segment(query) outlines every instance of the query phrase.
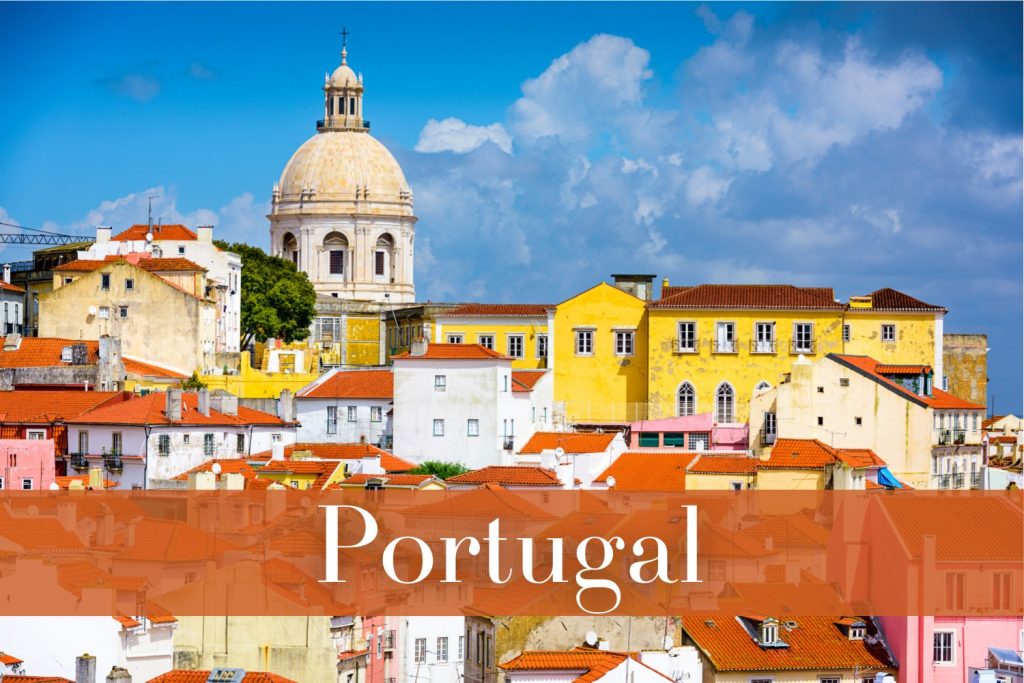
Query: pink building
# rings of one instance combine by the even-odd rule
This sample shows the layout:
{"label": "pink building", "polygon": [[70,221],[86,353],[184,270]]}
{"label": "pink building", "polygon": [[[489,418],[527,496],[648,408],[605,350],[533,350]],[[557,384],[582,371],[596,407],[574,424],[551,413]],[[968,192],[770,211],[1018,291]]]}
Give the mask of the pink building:
{"label": "pink building", "polygon": [[673,417],[651,420],[645,420],[631,423],[629,431],[629,450],[640,448],[657,448],[676,447],[691,451],[706,451],[710,450],[741,451],[748,450],[749,425],[739,425],[721,426],[715,423],[710,412],[695,415]]}
{"label": "pink building", "polygon": [[362,622],[368,657],[366,669],[366,683],[384,683],[388,680],[399,680],[400,657],[401,649],[398,640],[400,628],[400,619],[395,616],[364,616]]}
{"label": "pink building", "polygon": [[55,481],[55,442],[51,439],[0,439],[0,489],[23,490],[48,490]]}

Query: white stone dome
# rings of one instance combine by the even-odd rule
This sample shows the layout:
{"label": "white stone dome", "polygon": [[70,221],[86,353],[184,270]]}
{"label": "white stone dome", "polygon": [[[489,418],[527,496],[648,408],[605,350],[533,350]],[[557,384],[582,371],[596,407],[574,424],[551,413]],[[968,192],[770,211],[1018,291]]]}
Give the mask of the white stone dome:
{"label": "white stone dome", "polygon": [[401,167],[386,147],[365,131],[325,130],[308,139],[294,154],[285,167],[278,184],[276,198],[278,212],[300,211],[304,213],[331,212],[343,212],[412,215],[412,194]]}
{"label": "white stone dome", "polygon": [[341,88],[348,87],[362,90],[362,86],[353,70],[345,63],[337,67],[330,77],[329,84],[332,87]]}

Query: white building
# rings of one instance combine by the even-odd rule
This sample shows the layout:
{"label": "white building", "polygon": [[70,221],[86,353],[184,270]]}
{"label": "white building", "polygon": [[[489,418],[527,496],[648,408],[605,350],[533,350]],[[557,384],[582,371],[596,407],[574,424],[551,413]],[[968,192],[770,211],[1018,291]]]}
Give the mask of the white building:
{"label": "white building", "polygon": [[424,340],[416,340],[412,351],[394,357],[394,453],[418,462],[430,460],[458,461],[472,469],[498,464],[512,464],[512,453],[534,432],[535,420],[542,416],[550,420],[551,379],[547,373],[536,374],[517,382],[511,358],[476,344],[429,344]]}
{"label": "white building", "polygon": [[347,63],[347,50],[342,48],[341,65],[325,78],[323,119],[317,122],[317,134],[305,142],[289,160],[273,190],[270,218],[271,253],[294,262],[299,270],[306,273],[318,293],[346,299],[409,304],[415,300],[413,280],[413,245],[414,233],[413,196],[400,166],[388,150],[369,133],[370,124],[363,116],[363,82]]}
{"label": "white building", "polygon": [[[628,447],[621,432],[558,432],[544,431],[537,432],[517,450],[516,464],[537,466],[554,471],[567,488],[594,488],[594,482]],[[598,488],[605,487],[599,483]]]}
{"label": "white building", "polygon": [[501,666],[508,683],[569,683],[582,680],[603,683],[663,683],[667,680],[701,683],[703,676],[702,667],[695,647],[674,647],[665,651],[615,652],[603,649],[606,643],[601,642],[597,648],[578,647],[566,652],[546,651],[526,651]]}
{"label": "white building", "polygon": [[275,416],[238,405],[237,398],[224,392],[184,393],[176,389],[161,393],[153,393],[91,410],[68,422],[68,440],[72,468],[85,470],[92,466],[103,466],[105,478],[118,482],[120,489],[164,487],[174,477],[209,460],[239,458],[271,449],[275,444],[290,445],[296,441],[296,424]]}
{"label": "white building", "polygon": [[4,335],[14,333],[22,334],[24,327],[24,312],[25,290],[20,287],[11,284],[11,264],[3,264],[3,279],[0,283],[0,301],[2,305],[3,317],[0,329]]}
{"label": "white building", "polygon": [[219,249],[213,242],[213,226],[199,226],[195,232],[182,225],[139,225],[134,225],[114,236],[110,227],[98,226],[96,232],[96,241],[86,250],[78,252],[78,259],[101,260],[109,256],[123,256],[133,253],[147,253],[156,258],[184,258],[206,269],[207,284],[212,286],[211,296],[217,303],[216,352],[238,353],[241,334],[240,322],[241,302],[241,259],[239,255]]}
{"label": "white building", "polygon": [[335,369],[325,374],[299,391],[296,397],[299,442],[316,443],[352,443],[365,442],[384,446],[391,439],[391,408],[394,394],[392,370],[387,369],[345,370]]}

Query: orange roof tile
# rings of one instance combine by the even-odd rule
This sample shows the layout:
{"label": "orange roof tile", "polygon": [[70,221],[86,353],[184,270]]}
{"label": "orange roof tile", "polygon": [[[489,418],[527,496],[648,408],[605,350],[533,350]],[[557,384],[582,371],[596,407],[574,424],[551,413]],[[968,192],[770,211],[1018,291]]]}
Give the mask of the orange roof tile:
{"label": "orange roof tile", "polygon": [[0,536],[24,550],[37,551],[62,551],[71,550],[80,552],[85,548],[77,535],[65,529],[56,517],[12,515],[0,507]]}
{"label": "orange roof tile", "polygon": [[[62,362],[61,357],[64,348],[78,344],[84,344],[86,348],[86,355],[87,363],[94,364],[98,361],[98,340],[79,340],[45,337],[22,337],[17,349],[5,350],[0,344],[0,368],[41,367],[70,366],[71,362]],[[7,341],[5,337],[0,339]]]}
{"label": "orange roof tile", "polygon": [[298,398],[340,399],[345,398],[390,399],[394,396],[393,373],[389,370],[334,370],[298,392]]}
{"label": "orange roof tile", "polygon": [[188,378],[184,374],[155,365],[126,357],[121,357],[126,373],[131,376],[172,379],[183,380]]}
{"label": "orange roof tile", "polygon": [[513,392],[528,392],[532,391],[537,382],[546,374],[547,370],[512,370]]}
{"label": "orange roof tile", "polygon": [[623,453],[594,480],[598,482],[607,482],[609,475],[615,478],[614,490],[619,491],[639,492],[643,491],[650,492],[685,491],[685,476],[687,467],[697,457],[696,453],[674,451],[670,452],[635,452]]}
{"label": "orange roof tile", "polygon": [[798,625],[789,630],[783,625],[792,619],[787,615],[776,616],[780,620],[779,636],[787,647],[763,647],[754,639],[759,627],[757,620],[746,617],[732,617],[692,615],[683,617],[683,629],[707,658],[717,672],[739,671],[834,670],[876,671],[894,669],[896,665],[890,659],[881,641],[852,640],[835,624],[833,617],[799,616],[791,617]]}
{"label": "orange roof tile", "polygon": [[311,485],[311,490],[322,490],[329,480],[343,464],[336,460],[321,461],[317,460],[269,460],[257,473],[257,477],[263,473],[302,474],[313,474],[317,476]]}
{"label": "orange roof tile", "polygon": [[600,453],[606,451],[616,436],[616,432],[536,432],[520,450],[521,454],[538,454],[543,451],[561,448],[568,454]]}
{"label": "orange roof tile", "polygon": [[409,351],[391,357],[394,360],[512,360],[510,357],[477,344],[453,344],[429,343],[425,354],[417,356],[412,355]]}
{"label": "orange roof tile", "polygon": [[63,677],[49,676],[19,675],[5,674],[3,680],[7,683],[76,683]]}
{"label": "orange roof tile", "polygon": [[752,474],[756,472],[759,462],[757,458],[742,456],[703,455],[691,462],[687,469],[687,473],[696,474]]}
{"label": "orange roof tile", "polygon": [[837,459],[854,468],[884,467],[886,464],[881,458],[870,449],[839,448],[835,449]]}
{"label": "orange roof tile", "polygon": [[204,561],[218,553],[222,553],[236,549],[234,545],[216,536],[197,529],[181,521],[150,519],[144,518],[136,524],[133,545],[127,547],[118,555],[118,559],[174,563]]}
{"label": "orange roof tile", "polygon": [[[415,507],[407,513],[419,516],[434,516],[449,517],[453,515],[476,517],[504,516],[510,519],[517,518],[528,518],[536,520],[553,519],[553,515],[529,502],[520,494],[506,489],[498,485],[488,483],[473,489],[454,491],[444,500]],[[453,502],[457,499],[457,507],[453,507]]]}
{"label": "orange roof tile", "polygon": [[77,416],[75,422],[89,424],[157,425],[183,424],[196,425],[285,425],[281,419],[274,415],[238,405],[237,415],[229,415],[210,409],[207,416],[197,410],[198,397],[196,393],[186,392],[182,394],[182,419],[172,423],[165,415],[166,393],[156,392],[144,396],[135,396],[114,405],[105,405]]}
{"label": "orange roof tile", "polygon": [[[73,476],[56,476],[55,481],[61,489],[68,490],[73,481],[78,481],[82,483],[84,488],[88,488],[89,480],[89,475],[77,475]],[[103,480],[103,487],[105,489],[114,488],[118,486],[118,482],[109,480]]]}
{"label": "orange roof tile", "polygon": [[40,424],[71,419],[99,406],[118,404],[125,402],[125,395],[119,392],[107,392],[59,390],[19,390],[12,391],[0,391],[0,422],[7,424]]}
{"label": "orange roof tile", "polygon": [[798,287],[791,285],[750,285],[705,284],[684,288],[673,288],[670,294],[648,305],[653,308],[699,309],[731,309],[750,310],[779,309],[842,310],[844,305],[836,302],[830,295],[832,289],[815,287]]}
{"label": "orange roof tile", "polygon": [[[211,673],[211,670],[182,670],[178,669],[167,672],[151,679],[146,683],[206,683]],[[245,683],[298,683],[294,680],[269,672],[246,672],[241,680]]]}
{"label": "orange roof tile", "polygon": [[[311,457],[323,460],[360,459],[367,457],[377,456],[381,462],[381,467],[387,472],[404,472],[413,469],[418,465],[368,443],[320,443],[302,442],[291,445],[284,446],[284,456],[286,460],[308,452]],[[272,450],[267,450],[248,456],[248,461],[269,460],[272,456]]]}
{"label": "orange roof tile", "polygon": [[63,264],[54,268],[54,272],[92,272],[116,262],[122,262],[131,264],[149,272],[205,272],[207,269],[187,259],[179,257],[161,258],[144,257],[136,259],[123,256],[108,256],[101,260],[80,259]]}
{"label": "orange roof tile", "polygon": [[14,656],[4,652],[0,652],[0,664],[8,665],[8,666],[21,663],[24,661]]}
{"label": "orange roof tile", "polygon": [[889,288],[884,288],[875,291],[868,295],[872,301],[871,309],[864,310],[896,311],[947,311],[944,307],[928,304],[902,292]]}
{"label": "orange roof tile", "polygon": [[546,317],[548,309],[554,308],[554,304],[489,304],[471,303],[458,306],[438,315],[438,317],[471,317],[475,316],[502,317]]}
{"label": "orange roof tile", "polygon": [[182,481],[187,481],[191,473],[198,472],[206,472],[211,471],[214,464],[220,465],[222,474],[236,473],[241,475],[247,480],[255,478],[256,473],[244,458],[237,458],[235,459],[215,459],[207,461],[178,475],[174,476],[171,480]]}
{"label": "orange roof tile", "polygon": [[17,286],[0,279],[0,290],[8,291],[15,293],[23,293],[26,291],[22,288]]}
{"label": "orange roof tile", "polygon": [[923,374],[927,374],[932,372],[931,366],[923,365],[909,365],[887,364],[880,364],[876,366],[875,371],[880,374],[912,375],[915,376]]}
{"label": "orange roof tile", "polygon": [[472,484],[481,485],[489,483],[505,486],[530,486],[561,487],[562,483],[554,471],[546,468],[535,466],[501,466],[493,465],[448,478],[449,484]]}
{"label": "orange roof tile", "polygon": [[828,354],[827,358],[847,367],[903,396],[909,400],[923,407],[930,407],[934,409],[955,409],[984,410],[984,406],[971,403],[956,397],[938,388],[933,388],[933,397],[919,395],[888,378],[881,374],[878,369],[880,365],[876,360],[866,356]]}
{"label": "orange roof tile", "polygon": [[836,451],[832,448],[815,439],[778,439],[772,448],[770,457],[767,461],[761,460],[759,466],[763,469],[820,469],[832,464],[836,461]]}
{"label": "orange roof tile", "polygon": [[434,479],[434,475],[428,474],[367,474],[359,473],[351,476],[338,483],[341,486],[364,486],[371,480],[380,480],[385,487],[413,487],[417,488]]}
{"label": "orange roof tile", "polygon": [[598,680],[605,674],[617,667],[629,658],[641,666],[668,680],[673,680],[642,663],[636,653],[628,653],[578,647],[568,651],[526,651],[506,663],[498,665],[504,671],[568,671],[579,672],[579,676],[573,680],[577,683],[585,683]]}
{"label": "orange roof tile", "polygon": [[110,238],[116,241],[144,241],[147,233],[152,229],[154,240],[195,241],[198,235],[185,226],[180,224],[155,225],[151,226],[144,224],[135,224]]}

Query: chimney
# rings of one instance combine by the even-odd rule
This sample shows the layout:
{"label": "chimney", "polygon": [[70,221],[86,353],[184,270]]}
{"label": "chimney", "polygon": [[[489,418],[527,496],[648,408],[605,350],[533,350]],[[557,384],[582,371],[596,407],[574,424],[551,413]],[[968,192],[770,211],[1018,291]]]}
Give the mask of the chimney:
{"label": "chimney", "polygon": [[57,518],[62,527],[68,531],[73,532],[77,524],[76,511],[76,504],[72,502],[61,502],[57,504]]}
{"label": "chimney", "polygon": [[88,476],[88,489],[104,491],[103,476],[103,470],[99,467],[93,467],[89,469]]}
{"label": "chimney", "polygon": [[198,410],[203,416],[209,417],[210,413],[210,397],[208,389],[203,388],[198,391]]}
{"label": "chimney", "polygon": [[96,243],[100,244],[109,242],[112,234],[112,230],[111,226],[97,226],[96,231]]}
{"label": "chimney", "polygon": [[413,340],[410,347],[410,356],[419,357],[426,355],[428,348],[428,343],[426,338],[422,337],[418,337]]}
{"label": "chimney", "polygon": [[96,683],[96,657],[85,653],[76,658],[75,677],[75,683]]}
{"label": "chimney", "polygon": [[281,393],[278,405],[278,414],[279,418],[287,422],[295,420],[294,399],[292,392],[288,389],[284,389]]}
{"label": "chimney", "polygon": [[22,336],[18,333],[13,333],[13,332],[6,335],[4,338],[3,351],[11,351],[18,350],[20,347]]}
{"label": "chimney", "polygon": [[218,389],[210,394],[210,409],[219,412],[224,415],[237,416],[238,408],[238,401],[237,397],[223,390]]}
{"label": "chimney", "polygon": [[205,242],[209,243],[213,241],[213,225],[202,225],[197,227],[197,240],[200,242]]}
{"label": "chimney", "polygon": [[280,442],[276,442],[272,444],[271,453],[272,453],[271,460],[284,460],[284,444]]}
{"label": "chimney", "polygon": [[211,471],[203,471],[189,473],[187,486],[188,490],[209,491],[216,489],[216,475]]}
{"label": "chimney", "polygon": [[668,277],[664,277],[662,281],[662,287],[663,291],[666,288],[670,287],[670,281]]}
{"label": "chimney", "polygon": [[182,391],[179,389],[167,389],[166,394],[165,417],[169,420],[175,422],[180,421],[182,417]]}
{"label": "chimney", "polygon": [[655,279],[656,275],[636,274],[612,274],[614,286],[636,297],[645,301],[650,301],[652,297],[653,283]]}
{"label": "chimney", "polygon": [[4,282],[10,284],[11,282],[11,263],[5,263],[3,267],[3,276]]}
{"label": "chimney", "polygon": [[126,668],[114,666],[106,678],[106,683],[132,683],[132,677]]}

